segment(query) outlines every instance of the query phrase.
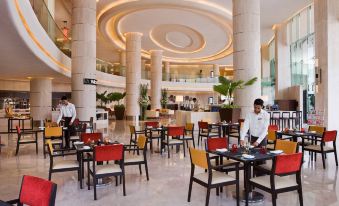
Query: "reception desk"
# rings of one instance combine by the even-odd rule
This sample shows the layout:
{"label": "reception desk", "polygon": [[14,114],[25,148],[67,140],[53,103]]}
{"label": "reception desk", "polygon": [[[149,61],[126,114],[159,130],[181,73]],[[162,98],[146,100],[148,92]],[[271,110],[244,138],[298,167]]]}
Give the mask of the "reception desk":
{"label": "reception desk", "polygon": [[187,123],[194,123],[196,131],[198,128],[198,121],[202,121],[200,120],[206,121],[210,123],[216,122],[220,122],[220,119],[219,112],[201,112],[187,111],[177,110],[175,115],[176,117],[176,124],[179,125],[184,125]]}

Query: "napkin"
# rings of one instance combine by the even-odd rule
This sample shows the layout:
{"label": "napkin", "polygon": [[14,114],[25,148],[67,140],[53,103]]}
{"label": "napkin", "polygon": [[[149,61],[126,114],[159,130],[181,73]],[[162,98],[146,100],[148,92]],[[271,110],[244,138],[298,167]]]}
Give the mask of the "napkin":
{"label": "napkin", "polygon": [[219,148],[221,149],[216,149],[217,152],[227,152],[227,148]]}
{"label": "napkin", "polygon": [[256,156],[245,154],[243,154],[242,157],[249,159],[254,158]]}

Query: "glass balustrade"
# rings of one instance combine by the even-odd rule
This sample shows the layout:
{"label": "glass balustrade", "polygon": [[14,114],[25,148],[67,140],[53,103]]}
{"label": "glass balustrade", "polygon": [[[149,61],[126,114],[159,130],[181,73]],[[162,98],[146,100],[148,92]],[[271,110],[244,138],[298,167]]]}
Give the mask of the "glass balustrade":
{"label": "glass balustrade", "polygon": [[61,51],[66,55],[70,57],[71,55],[71,42],[70,35],[71,37],[70,31],[67,27],[61,28],[57,25],[46,4],[44,0],[30,0],[30,2],[35,13],[41,25],[44,29],[50,38]]}

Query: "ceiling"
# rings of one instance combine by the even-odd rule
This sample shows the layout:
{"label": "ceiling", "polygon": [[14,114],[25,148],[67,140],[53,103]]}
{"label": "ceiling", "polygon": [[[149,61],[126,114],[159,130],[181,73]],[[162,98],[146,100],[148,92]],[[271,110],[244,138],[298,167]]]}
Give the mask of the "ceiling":
{"label": "ceiling", "polygon": [[[164,60],[176,63],[187,63],[191,64],[200,63],[205,63],[210,64],[215,63],[225,65],[232,64],[232,0],[144,0],[140,1],[132,0],[121,0],[117,1],[107,0],[99,0],[97,8],[98,38],[98,56],[103,59],[111,61],[118,61],[117,54],[111,56],[116,50],[125,50],[125,40],[124,33],[129,32],[139,32],[143,34],[142,41],[143,58],[149,58],[149,50],[156,49],[160,49],[164,51]],[[273,36],[272,25],[282,22],[292,15],[312,2],[312,0],[261,0],[261,43],[267,43]],[[105,45],[103,48],[99,45]]]}

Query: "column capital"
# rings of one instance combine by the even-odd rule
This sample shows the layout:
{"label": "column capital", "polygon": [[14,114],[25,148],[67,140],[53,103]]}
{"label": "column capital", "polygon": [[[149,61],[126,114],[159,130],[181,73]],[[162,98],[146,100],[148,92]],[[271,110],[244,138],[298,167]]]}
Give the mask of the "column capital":
{"label": "column capital", "polygon": [[163,51],[164,50],[151,50],[149,51],[152,57],[153,56],[157,56],[161,55],[162,57]]}
{"label": "column capital", "polygon": [[141,40],[142,35],[143,37],[143,33],[137,32],[126,32],[128,33],[124,33],[124,35],[126,38],[133,39],[140,39]]}

